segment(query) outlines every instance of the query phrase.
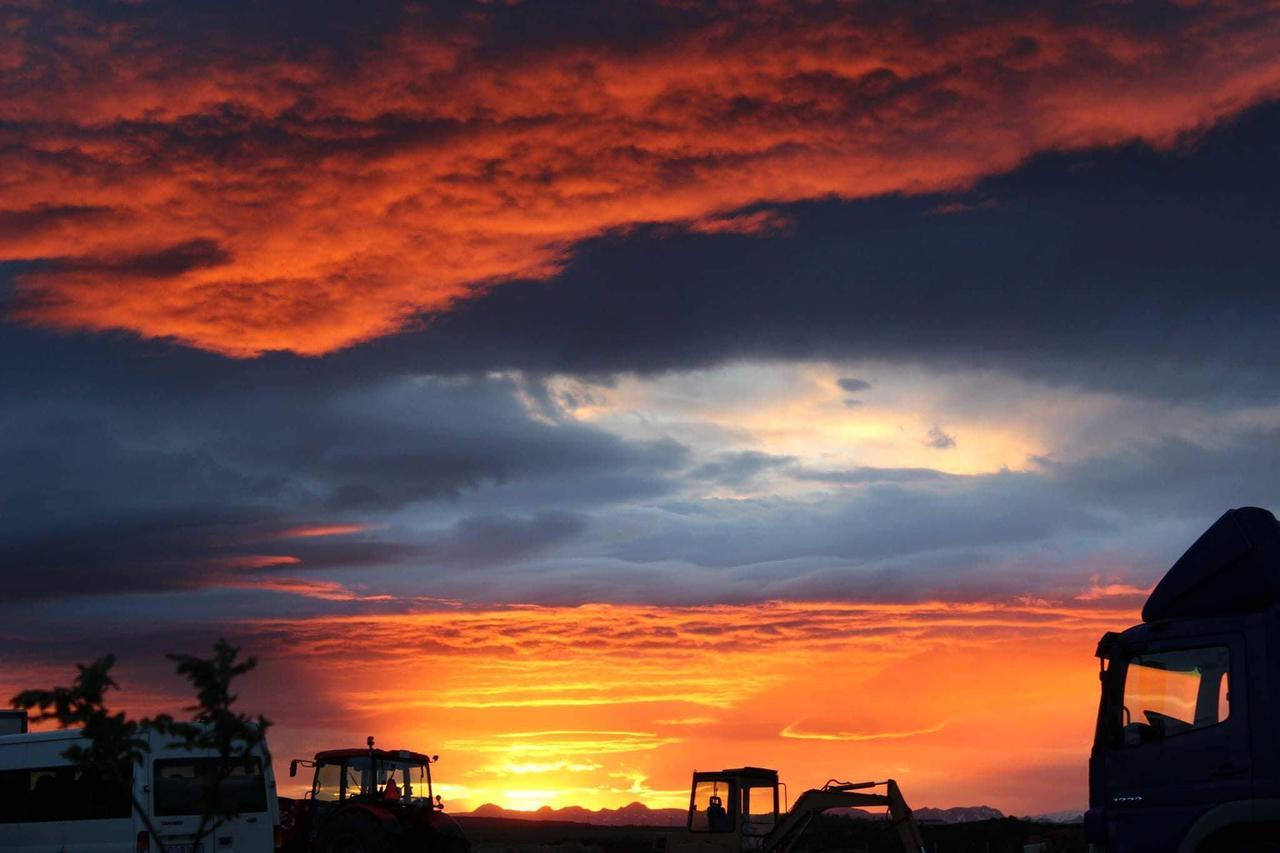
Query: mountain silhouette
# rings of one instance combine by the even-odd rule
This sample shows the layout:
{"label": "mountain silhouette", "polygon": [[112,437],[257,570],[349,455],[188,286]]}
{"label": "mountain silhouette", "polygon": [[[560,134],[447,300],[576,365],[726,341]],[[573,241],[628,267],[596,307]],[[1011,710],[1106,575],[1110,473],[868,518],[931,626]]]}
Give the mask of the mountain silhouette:
{"label": "mountain silhouette", "polygon": [[[607,826],[647,826],[678,827],[686,824],[687,814],[685,809],[664,808],[653,809],[639,802],[634,802],[617,809],[590,810],[580,806],[570,806],[554,809],[546,805],[535,811],[524,811],[509,809],[490,803],[479,806],[473,812],[456,815],[461,817],[495,818],[531,821],[550,821],[580,823]],[[1004,818],[1002,811],[983,805],[941,809],[924,807],[913,810],[917,819],[923,822],[958,823]],[[882,813],[852,808],[830,810],[827,814],[857,819],[882,819]]]}

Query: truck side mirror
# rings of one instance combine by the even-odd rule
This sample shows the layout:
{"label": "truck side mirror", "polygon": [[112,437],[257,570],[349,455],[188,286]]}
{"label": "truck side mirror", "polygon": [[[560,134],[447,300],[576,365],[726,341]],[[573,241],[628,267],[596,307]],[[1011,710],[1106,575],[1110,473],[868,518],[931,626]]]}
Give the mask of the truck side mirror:
{"label": "truck side mirror", "polygon": [[289,776],[292,777],[296,777],[297,773],[298,763],[300,762],[296,759],[290,761]]}

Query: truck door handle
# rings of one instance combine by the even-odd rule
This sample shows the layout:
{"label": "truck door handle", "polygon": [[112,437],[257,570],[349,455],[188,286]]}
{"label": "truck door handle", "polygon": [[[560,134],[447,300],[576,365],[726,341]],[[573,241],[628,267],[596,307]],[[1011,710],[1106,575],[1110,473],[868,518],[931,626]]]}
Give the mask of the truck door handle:
{"label": "truck door handle", "polygon": [[1244,775],[1248,772],[1248,767],[1236,764],[1226,763],[1218,767],[1211,771],[1210,775],[1216,778],[1226,778]]}

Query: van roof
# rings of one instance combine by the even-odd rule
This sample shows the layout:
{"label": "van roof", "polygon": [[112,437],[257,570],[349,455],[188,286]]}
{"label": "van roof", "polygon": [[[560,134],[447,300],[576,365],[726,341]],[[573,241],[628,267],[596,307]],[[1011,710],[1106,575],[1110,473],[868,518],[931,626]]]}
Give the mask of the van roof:
{"label": "van roof", "polygon": [[[52,730],[0,735],[0,746],[20,744],[51,742],[77,739],[83,737],[83,729],[79,728]],[[174,752],[195,754],[199,755],[212,754],[211,750],[196,750],[192,752],[175,744],[173,749],[164,744],[158,747],[153,742],[151,751],[153,755],[169,754]]]}
{"label": "van roof", "polygon": [[0,736],[0,745],[20,743],[45,742],[76,739],[82,736],[83,729],[64,729],[45,731],[18,733]]}

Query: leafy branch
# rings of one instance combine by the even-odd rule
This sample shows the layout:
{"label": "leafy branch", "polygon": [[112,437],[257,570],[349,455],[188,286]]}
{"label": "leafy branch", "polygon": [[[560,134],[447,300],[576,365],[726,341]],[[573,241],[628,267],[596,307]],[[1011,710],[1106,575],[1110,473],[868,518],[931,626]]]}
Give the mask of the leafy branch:
{"label": "leafy branch", "polygon": [[152,732],[175,739],[168,746],[179,746],[195,753],[212,753],[213,772],[203,779],[200,801],[200,820],[192,840],[195,847],[227,821],[239,815],[241,802],[229,795],[227,782],[236,771],[252,771],[252,761],[269,762],[265,737],[271,722],[261,716],[251,717],[233,709],[238,696],[232,692],[232,683],[257,667],[256,657],[239,658],[239,650],[221,639],[215,643],[212,658],[178,654],[166,655],[195,690],[196,703],[183,709],[192,715],[190,721],[179,721],[166,714],[131,721],[123,712],[111,712],[107,706],[107,693],[119,688],[111,673],[117,658],[109,654],[88,665],[77,665],[77,675],[69,687],[23,691],[12,698],[12,707],[36,711],[33,722],[55,720],[61,728],[81,727],[83,738],[62,753],[79,770],[110,780],[129,792],[130,803],[159,849],[165,848],[145,806],[137,800],[131,780],[130,767],[143,767]]}

